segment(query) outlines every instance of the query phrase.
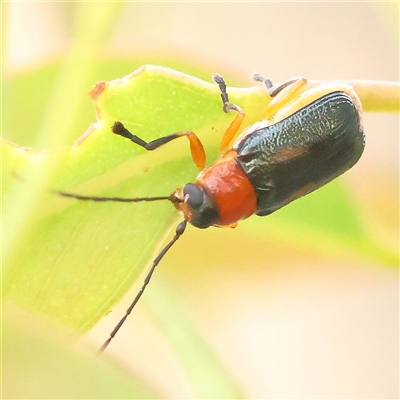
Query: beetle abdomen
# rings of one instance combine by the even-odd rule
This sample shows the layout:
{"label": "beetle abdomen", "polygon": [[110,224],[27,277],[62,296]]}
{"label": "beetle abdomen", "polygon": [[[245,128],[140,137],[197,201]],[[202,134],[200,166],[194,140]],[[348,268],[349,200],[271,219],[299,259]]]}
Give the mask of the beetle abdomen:
{"label": "beetle abdomen", "polygon": [[237,160],[257,192],[257,215],[267,215],[280,208],[291,201],[304,195],[322,186],[351,168],[359,159],[364,149],[365,139],[361,122],[360,112],[351,96],[343,92],[331,92],[321,97],[282,120],[269,126],[259,129],[244,137],[239,143],[234,146],[238,154]]}

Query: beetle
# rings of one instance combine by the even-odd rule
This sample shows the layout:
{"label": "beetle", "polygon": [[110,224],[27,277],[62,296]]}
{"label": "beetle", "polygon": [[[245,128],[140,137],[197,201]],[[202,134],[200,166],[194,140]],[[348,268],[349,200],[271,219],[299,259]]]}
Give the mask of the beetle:
{"label": "beetle", "polygon": [[275,87],[270,80],[258,75],[253,76],[255,80],[262,83],[271,98],[262,119],[244,130],[234,142],[232,148],[227,148],[238,132],[245,118],[245,113],[238,105],[230,103],[225,82],[222,76],[213,73],[213,81],[219,86],[224,112],[235,112],[236,116],[226,130],[221,141],[221,158],[205,169],[206,156],[202,143],[193,131],[178,132],[147,142],[132,133],[120,122],[116,121],[112,127],[112,132],[150,151],[154,150],[180,137],[186,136],[189,140],[192,159],[200,171],[195,181],[175,190],[168,196],[133,198],[85,196],[57,190],[59,195],[80,200],[97,201],[137,202],[166,200],[171,202],[183,216],[183,221],[178,224],[174,236],[155,258],[140,290],[122,318],[101,348],[101,352],[107,347],[137,303],[149,282],[157,265],[172,246],[183,234],[188,223],[202,230],[211,226],[234,228],[239,221],[254,215],[266,216],[295,200],[321,187],[354,166],[361,156],[365,146],[365,137],[362,122],[362,109],[361,102],[351,86],[344,84],[323,84],[304,91],[307,80],[302,77],[289,80]]}

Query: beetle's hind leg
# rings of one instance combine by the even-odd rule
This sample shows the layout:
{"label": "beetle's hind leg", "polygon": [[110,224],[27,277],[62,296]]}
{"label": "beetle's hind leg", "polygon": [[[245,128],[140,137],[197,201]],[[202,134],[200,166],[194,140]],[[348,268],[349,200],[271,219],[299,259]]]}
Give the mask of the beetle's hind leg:
{"label": "beetle's hind leg", "polygon": [[227,147],[237,133],[245,117],[244,111],[237,105],[229,102],[229,98],[226,89],[226,85],[223,77],[217,74],[213,74],[212,78],[215,83],[219,86],[221,93],[221,97],[223,104],[223,111],[226,113],[233,111],[238,112],[235,118],[226,130],[223,136],[221,141],[220,150],[222,151],[227,148]]}
{"label": "beetle's hind leg", "polygon": [[273,84],[271,80],[269,79],[267,79],[258,74],[254,74],[253,79],[258,82],[260,82],[264,84],[266,90],[271,97],[274,97],[275,87],[274,89]]}
{"label": "beetle's hind leg", "polygon": [[290,103],[297,99],[300,89],[304,87],[307,83],[306,79],[302,77],[292,79],[287,81],[276,87],[273,86],[271,80],[263,78],[261,75],[255,74],[253,79],[257,81],[263,83],[268,93],[272,99],[264,112],[263,117],[264,119],[271,120],[273,119],[277,112],[285,107]]}

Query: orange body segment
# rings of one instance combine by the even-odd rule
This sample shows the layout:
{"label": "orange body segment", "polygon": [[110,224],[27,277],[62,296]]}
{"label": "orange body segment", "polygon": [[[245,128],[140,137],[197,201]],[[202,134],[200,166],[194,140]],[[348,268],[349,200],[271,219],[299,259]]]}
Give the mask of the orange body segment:
{"label": "orange body segment", "polygon": [[236,151],[230,151],[216,163],[206,169],[199,175],[197,183],[203,186],[212,197],[215,205],[219,211],[220,217],[215,225],[220,226],[227,226],[235,224],[239,220],[244,219],[252,215],[257,210],[257,202],[255,190],[242,169],[236,162]]}

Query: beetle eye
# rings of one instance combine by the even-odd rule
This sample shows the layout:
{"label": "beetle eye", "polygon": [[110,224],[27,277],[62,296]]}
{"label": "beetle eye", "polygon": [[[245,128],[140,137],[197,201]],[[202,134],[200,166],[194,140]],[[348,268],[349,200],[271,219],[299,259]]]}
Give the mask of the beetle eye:
{"label": "beetle eye", "polygon": [[204,195],[202,190],[196,185],[191,183],[189,183],[184,186],[184,193],[185,201],[188,203],[191,208],[196,209],[200,208],[200,207],[203,203],[204,199]]}

